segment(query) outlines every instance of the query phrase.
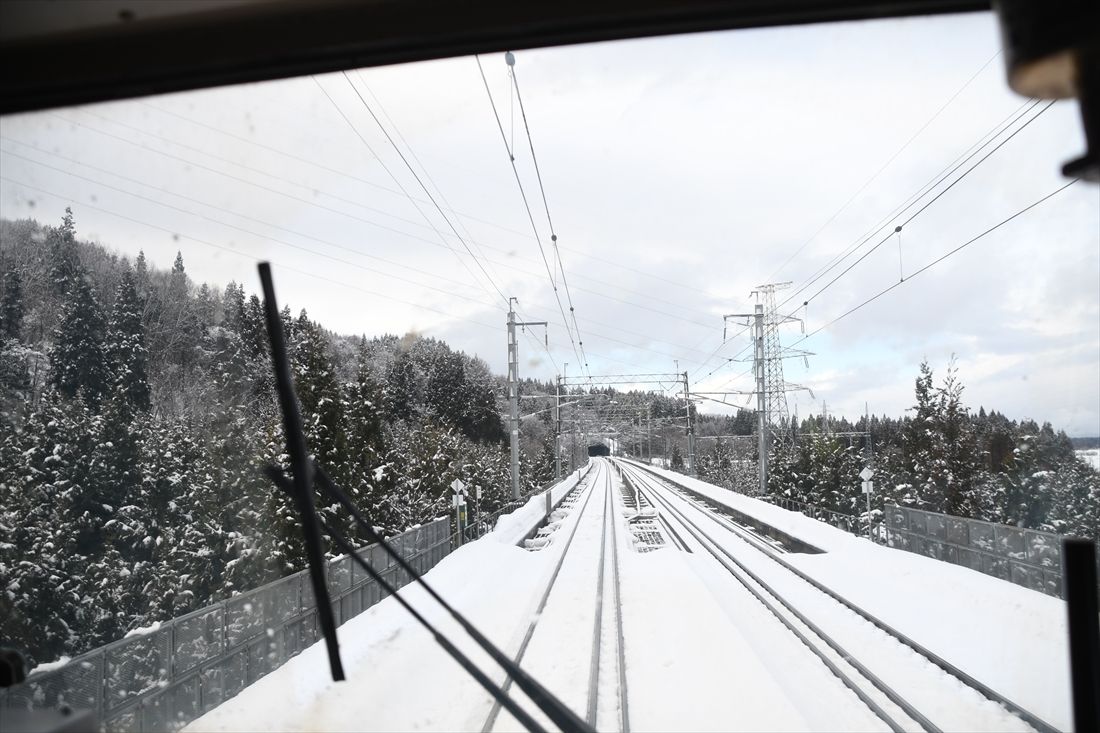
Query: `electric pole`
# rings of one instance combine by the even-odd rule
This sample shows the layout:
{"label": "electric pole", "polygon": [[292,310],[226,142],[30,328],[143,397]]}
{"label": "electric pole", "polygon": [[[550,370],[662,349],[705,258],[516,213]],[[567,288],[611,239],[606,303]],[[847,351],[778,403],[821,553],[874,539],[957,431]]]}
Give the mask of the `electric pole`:
{"label": "electric pole", "polygon": [[684,396],[686,404],[686,425],[688,448],[688,470],[690,475],[695,475],[695,462],[694,433],[691,414],[691,401],[690,396],[688,372],[684,371],[682,374],[684,387]]}
{"label": "electric pole", "polygon": [[555,388],[555,409],[554,413],[555,425],[555,480],[561,481],[561,427],[560,400],[561,382],[562,378],[559,374],[557,378]]}
{"label": "electric pole", "polygon": [[756,379],[758,430],[758,493],[762,496],[766,494],[767,488],[768,466],[769,424],[766,407],[767,401],[765,382],[765,362],[763,324],[763,304],[756,304],[754,310],[754,370]]}
{"label": "electric pole", "polygon": [[508,390],[510,425],[510,466],[513,500],[517,500],[521,497],[519,470],[519,404],[518,344],[516,330],[516,326],[522,327],[540,325],[546,327],[548,322],[516,322],[512,303],[518,299],[509,297],[509,308],[507,325],[508,333]]}
{"label": "electric pole", "polygon": [[756,303],[753,314],[741,313],[724,315],[723,340],[726,336],[725,323],[732,318],[742,318],[751,319],[746,325],[751,328],[754,349],[753,358],[753,372],[755,383],[755,395],[757,399],[756,418],[756,425],[758,445],[758,493],[762,495],[766,494],[768,471],[768,450],[770,442],[770,423],[768,409],[768,395],[766,383],[766,367],[767,355],[765,349],[764,320],[764,304]]}
{"label": "electric pole", "polygon": [[651,409],[651,404],[647,402],[646,409],[646,419],[647,425],[646,429],[647,437],[647,448],[646,452],[647,462],[652,463],[652,432]]}

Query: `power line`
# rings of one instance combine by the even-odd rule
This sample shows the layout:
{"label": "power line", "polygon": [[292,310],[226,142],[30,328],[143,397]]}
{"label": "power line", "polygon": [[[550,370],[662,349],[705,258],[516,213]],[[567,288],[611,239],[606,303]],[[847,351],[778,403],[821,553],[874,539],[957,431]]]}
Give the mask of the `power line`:
{"label": "power line", "polygon": [[900,154],[906,150],[943,112],[989,65],[996,58],[1002,53],[998,50],[960,87],[947,99],[925,123],[898,149],[893,154],[857,191],[818,228],[811,237],[807,240],[763,281],[771,282],[777,274],[821,234],[827,226],[831,223],[887,169]]}
{"label": "power line", "polygon": [[[952,249],[915,271],[903,280],[893,283],[852,308],[805,335],[784,350],[788,350],[853,314],[893,290],[906,283],[911,282],[914,278],[930,269],[1022,215],[1054,197],[1079,181],[1081,179],[1074,179],[1014,213],[975,236]],[[751,369],[733,378],[726,384],[730,384],[752,371]]]}
{"label": "power line", "polygon": [[[1025,103],[1005,119],[1012,118],[1006,125],[1004,120],[984,135],[970,148],[934,176],[901,206],[882,220],[873,230],[859,239],[855,243],[816,272],[809,281],[798,288],[776,307],[781,307],[792,300],[800,293],[811,286],[862,246],[896,216],[903,213],[975,156],[984,148],[1040,103],[1035,101]],[[991,151],[902,223],[902,227],[910,222],[998,149],[1051,106],[1051,102],[1003,140]],[[805,301],[805,305],[813,300],[872,252],[890,239],[895,233],[891,233],[853,263],[843,272]],[[746,328],[722,342],[706,360],[708,362],[731,340],[747,332]],[[726,364],[721,364],[703,378],[708,377]],[[696,373],[705,367],[705,363]]]}
{"label": "power line", "polygon": [[396,135],[408,151],[410,155],[420,168],[428,182],[432,185],[446,209],[454,215],[458,225],[464,232],[469,243],[478,250],[479,254],[485,262],[491,262],[485,253],[481,245],[473,236],[464,222],[463,218],[449,202],[442,189],[434,180],[427,168],[412,146],[406,139],[398,126],[386,109],[379,98],[365,81],[361,72],[357,70],[356,75],[360,84],[372,98],[383,116],[390,125]]}
{"label": "power line", "polygon": [[[406,270],[427,276],[440,281],[468,287],[469,283],[448,278],[424,270],[371,254],[302,232],[271,224],[243,213],[222,208],[185,195],[160,189],[147,183],[58,154],[49,152],[10,138],[0,138],[10,143],[14,143],[83,167],[174,197],[314,241],[362,257],[379,261]],[[180,207],[64,169],[19,154],[9,150],[1,150],[5,154],[92,184],[226,227],[253,236],[266,242],[275,243],[362,269],[367,269],[363,265],[266,234],[261,233],[200,212]],[[433,290],[440,293],[491,307],[492,303],[390,273],[383,273],[388,277]],[[643,337],[650,335],[589,319],[592,323],[618,329],[624,332]],[[689,347],[672,345],[681,350]]]}
{"label": "power line", "polygon": [[[412,204],[417,211],[431,226],[443,244],[449,249],[468,272],[477,280],[476,274],[469,270],[469,267],[457,251],[452,248],[446,243],[446,239],[427,215],[416,202],[401,183],[397,177],[381,159],[373,149],[373,148],[350,119],[339,106],[334,99],[315,76],[312,77],[315,84],[321,91],[363,144],[379,162],[382,167]],[[504,301],[507,307],[507,299],[496,285],[494,281],[486,275],[490,283]],[[344,75],[349,84],[366,107],[366,102],[351,83],[345,71]],[[423,189],[423,184],[414,172],[414,176]],[[431,199],[433,204],[435,204],[437,209],[439,208],[433,199]],[[444,217],[448,224],[451,222]],[[464,240],[462,245],[466,246]],[[466,247],[468,252],[469,247]],[[474,262],[477,262],[476,257]],[[480,267],[480,262],[477,263]],[[404,162],[408,165],[407,161]]]}
{"label": "power line", "polygon": [[914,272],[905,279],[894,283],[880,291],[866,300],[807,334],[793,344],[792,347],[802,342],[859,310],[889,292],[905,283],[911,282],[914,278],[1008,223],[1057,195],[1079,181],[1081,179],[1074,179],[1004,219],[937,258]]}
{"label": "power line", "polygon": [[[86,125],[78,121],[72,120],[53,113],[48,113],[70,123],[84,128],[101,135],[115,139],[127,144],[152,153],[178,161],[190,167],[198,168],[228,179],[272,193],[303,204],[309,206],[323,210],[403,236],[430,244],[433,246],[441,246],[453,252],[455,251],[447,244],[443,236],[425,216],[430,226],[440,238],[443,243],[439,244],[435,242],[401,230],[386,226],[365,218],[304,198],[234,175],[173,154],[166,151],[154,149],[138,143],[118,135]],[[305,187],[301,184],[281,178],[272,174],[267,174],[258,170],[254,171],[296,186]],[[370,210],[375,210],[361,204],[329,194],[324,194],[333,198]],[[144,133],[156,137],[161,137],[152,133]],[[364,139],[369,151],[371,147]],[[167,140],[172,144],[180,144],[173,141]],[[417,207],[419,213],[424,216],[423,212]],[[247,170],[255,170],[242,165]],[[220,159],[224,162],[233,162]],[[403,221],[408,221],[396,216]],[[139,128],[133,128],[141,132]],[[384,162],[382,164],[385,169]]]}
{"label": "power line", "polygon": [[[906,226],[938,200],[1014,137],[1053,105],[1055,101],[1051,101],[1036,114],[997,145],[935,196],[901,223],[893,232],[872,247],[806,300],[805,303],[809,303],[841,278],[892,237],[894,233],[898,233]],[[784,303],[789,302],[789,297]]]}
{"label": "power line", "polygon": [[[308,199],[267,186],[162,150],[155,149],[121,136],[54,113],[49,113],[61,120],[123,143],[210,173],[261,190],[389,232],[436,247],[441,247],[457,255],[453,248],[447,244],[442,233],[418,210],[427,223],[417,222],[319,189],[314,189],[300,182],[286,178],[231,160],[223,158],[195,147],[88,111],[82,109],[83,113],[91,115],[108,122],[163,141],[171,145],[182,147],[221,162],[297,187],[305,188],[333,199],[356,207],[381,214],[418,227],[431,229],[441,241],[436,241],[399,229],[320,203],[313,199]],[[508,262],[486,258],[486,262],[524,274],[531,277],[540,277],[536,273]],[[617,289],[633,295],[637,295],[687,311],[687,307],[617,285],[611,285]],[[646,307],[650,311],[703,326],[707,325],[686,317],[651,307]],[[628,301],[607,296],[604,291],[577,287],[579,291],[624,303]],[[475,243],[480,247],[484,246],[496,252],[510,256],[512,252],[503,248]],[[608,264],[642,274],[646,273],[607,260]],[[405,195],[416,208],[418,202],[423,202],[405,191]],[[581,275],[584,279],[599,282],[605,290],[609,283]],[[377,159],[374,150],[367,144],[367,151]],[[477,280],[464,261],[462,266]],[[477,219],[466,214],[467,218]],[[397,192],[387,188],[386,191]],[[23,145],[28,144],[16,140]],[[526,238],[531,235],[523,234]]]}
{"label": "power line", "polygon": [[[24,160],[41,167],[111,190],[257,237],[265,242],[271,242],[296,249],[344,264],[373,272],[361,264],[275,237],[248,229],[209,215],[180,207],[149,197],[24,156],[9,150],[0,150],[3,154]],[[61,159],[115,176],[123,180],[154,189],[175,197],[296,235],[313,240],[334,248],[348,252],[357,256],[380,261],[396,267],[462,286],[468,286],[468,283],[440,276],[422,269],[410,266],[304,233],[273,225],[251,216],[212,205],[184,195],[158,189],[144,182],[97,168],[57,154]],[[431,289],[441,293],[483,304],[493,308],[493,304],[390,273],[383,273],[388,277]],[[7,138],[0,138],[8,142],[24,145],[18,141]]]}
{"label": "power line", "polygon": [[[435,247],[440,247],[458,255],[444,243],[434,241],[384,226],[363,218],[276,190],[217,170],[208,168],[212,172],[271,192],[325,210],[405,236],[412,238]],[[36,146],[11,138],[2,138],[8,141],[60,159],[68,161],[105,174],[143,186],[152,188],[162,193],[225,212],[224,208],[214,205],[186,195],[158,188],[142,181],[124,176],[114,172],[49,151],[43,150]],[[359,256],[376,259],[404,268],[430,275],[430,273],[382,258],[364,253],[357,249],[342,246],[316,236],[275,225],[239,212],[233,211],[228,213],[241,218],[256,222],[263,225],[284,231],[353,253]],[[654,307],[635,303],[600,291],[577,288],[596,297],[639,308],[668,317],[705,328],[707,324]],[[535,273],[511,264],[494,260],[486,260],[531,277],[540,277]],[[197,167],[205,167],[199,164],[165,152],[139,146],[144,150],[178,160]],[[263,236],[224,221],[218,221],[207,216],[207,218],[220,224],[259,236]],[[112,137],[115,135],[91,128],[87,128],[92,131]],[[435,274],[430,276],[440,279],[449,280]],[[460,281],[448,280],[463,285],[468,285]],[[201,214],[194,214],[198,216],[206,216]],[[41,165],[47,165],[42,163],[35,161]],[[105,186],[110,185],[99,183]]]}
{"label": "power line", "polygon": [[355,85],[346,71],[340,72],[377,125],[430,201],[472,259],[503,301],[506,308],[508,304],[508,299],[490,275],[479,258],[471,249],[411,164]]}
{"label": "power line", "polygon": [[[138,104],[189,123],[286,157],[379,189],[400,196],[401,192],[378,183],[257,141],[250,137],[236,134],[218,127],[154,105],[144,100],[137,100]],[[607,265],[628,271],[694,292],[697,290],[697,286],[679,282],[656,274],[633,268],[611,259],[601,257],[563,245],[558,245],[563,250],[587,257]],[[530,238],[530,234],[455,209],[445,202],[445,207],[460,220],[466,219],[495,228],[508,233]],[[426,226],[422,223],[375,210],[419,227]],[[100,118],[120,125],[125,124],[100,115]],[[192,148],[205,155],[213,155],[196,148]],[[150,135],[154,134],[137,128],[133,128]],[[240,165],[232,161],[224,161],[236,165]],[[486,246],[481,243],[473,242],[479,246]],[[428,203],[423,200],[417,199],[420,203]],[[273,175],[260,171],[256,171],[266,175]],[[388,120],[390,116],[383,111]],[[489,247],[497,251],[503,250]],[[398,134],[404,143],[404,138]]]}
{"label": "power line", "polygon": [[838,264],[868,241],[893,219],[909,210],[913,205],[965,164],[986,146],[1009,128],[1025,114],[1039,104],[1038,99],[1031,102],[1025,102],[983,135],[968,148],[934,175],[923,185],[848,247],[815,271],[805,283],[798,288],[779,305],[784,305],[816,282]]}
{"label": "power line", "polygon": [[[500,326],[488,324],[465,316],[456,316],[453,312],[425,305],[347,283],[301,269],[273,262],[281,268],[316,279],[338,285],[386,300],[441,314],[454,320],[463,321],[498,331]],[[227,246],[218,244],[192,235],[183,234],[176,230],[171,229],[102,207],[97,204],[79,201],[79,205],[108,215],[162,232],[174,237],[179,237],[256,262],[267,259],[252,256]],[[52,197],[64,202],[74,202],[75,198],[70,195],[64,195],[5,176],[0,173],[0,180]]]}
{"label": "power line", "polygon": [[[87,109],[79,109],[81,113],[106,122],[199,154],[220,162],[299,188],[303,188],[348,205],[385,216],[419,228],[434,229],[431,222],[424,223],[364,204],[360,201],[344,197],[318,188],[314,188],[296,180],[211,153],[201,148],[97,113]],[[127,139],[68,118],[56,113],[47,113],[69,123],[167,157],[271,191],[284,195],[280,192],[225,173],[178,156],[149,148]],[[342,174],[353,180],[372,186],[396,195],[401,195],[401,192],[349,174]],[[280,151],[274,147],[257,143],[264,149],[277,152],[298,161],[307,162],[305,158]],[[385,168],[384,163],[368,145],[366,151]],[[312,164],[327,172],[340,172],[326,166]],[[235,139],[241,138],[231,133],[218,131]],[[405,192],[403,197],[408,198],[409,194]],[[201,122],[196,124],[208,127]]]}
{"label": "power line", "polygon": [[554,253],[562,279],[573,324],[586,370],[588,365],[572,298],[563,262],[558,247],[558,239],[549,208],[547,197],[536,155],[532,137],[516,73],[513,58],[513,62],[509,64],[513,86],[515,90],[526,134],[547,219]]}

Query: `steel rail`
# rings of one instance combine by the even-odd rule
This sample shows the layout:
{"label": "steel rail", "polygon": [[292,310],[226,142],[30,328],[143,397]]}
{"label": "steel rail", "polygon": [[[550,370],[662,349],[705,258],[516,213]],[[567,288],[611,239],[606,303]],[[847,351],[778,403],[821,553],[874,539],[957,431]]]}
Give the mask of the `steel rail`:
{"label": "steel rail", "polygon": [[[613,582],[615,594],[615,610],[616,618],[618,658],[620,730],[624,733],[629,733],[630,729],[629,721],[628,690],[625,655],[625,650],[621,588],[621,578],[617,524],[614,511],[614,499],[612,495],[612,509],[610,518],[612,535],[612,554]],[[613,478],[609,476],[610,480],[613,485]]]}
{"label": "steel rail", "polygon": [[[798,568],[773,551],[760,549],[766,556],[818,590],[824,593],[925,658],[930,662],[995,703],[1001,705],[1041,733],[1062,733],[1060,730],[975,678],[919,643]],[[697,493],[689,487],[643,466],[629,463],[629,465],[692,495]],[[725,523],[730,521],[722,516]]]}
{"label": "steel rail", "polygon": [[683,551],[689,553],[694,553],[683,538],[662,515],[658,514],[658,522],[668,533],[672,541],[674,546]]}
{"label": "steel rail", "polygon": [[[560,572],[562,566],[575,537],[582,518],[590,502],[593,492],[590,483],[586,483],[585,487],[586,493],[585,500],[577,514],[577,519],[573,526],[558,558],[535,612],[513,660],[518,665],[522,661]],[[487,733],[492,730],[495,725],[502,706],[498,701],[495,701],[481,729],[483,733]],[[512,682],[512,678],[508,677],[502,686],[503,691],[507,694]],[[592,471],[585,475],[584,480],[589,481]],[[573,492],[580,488],[579,481]],[[610,471],[605,466],[604,471]]]}
{"label": "steel rail", "polygon": [[[787,611],[817,636],[845,662],[856,670],[907,715],[929,733],[943,733],[939,729],[859,662],[823,631],[791,605],[764,581],[746,568],[695,523],[651,488],[639,490],[651,492],[651,499],[669,511],[698,542],[705,549],[820,660],[846,687],[895,733],[905,733],[906,729],[885,711],[880,704],[871,697],[866,690],[847,674],[785,614],[764,596],[765,592],[778,601]],[[745,576],[755,582],[764,592],[753,586]]]}
{"label": "steel rail", "polygon": [[605,582],[607,531],[606,532],[608,507],[612,484],[609,479],[604,494],[603,527],[601,538],[596,593],[596,609],[594,623],[592,651],[590,658],[589,680],[586,721],[595,728],[597,724],[600,658],[601,654]]}

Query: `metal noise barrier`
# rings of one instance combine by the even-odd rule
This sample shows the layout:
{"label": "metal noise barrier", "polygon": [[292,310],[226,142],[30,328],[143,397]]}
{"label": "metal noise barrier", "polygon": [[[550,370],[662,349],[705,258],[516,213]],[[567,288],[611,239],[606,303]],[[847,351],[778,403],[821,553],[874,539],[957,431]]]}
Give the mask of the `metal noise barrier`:
{"label": "metal noise barrier", "polygon": [[1063,536],[1052,533],[931,512],[889,504],[885,510],[885,538],[887,546],[905,550],[969,568],[1055,597],[1064,597],[1062,568]]}
{"label": "metal noise barrier", "polygon": [[[77,657],[63,667],[30,676],[24,683],[0,690],[0,718],[5,709],[73,708],[93,710],[103,729],[114,731],[173,730],[188,724],[280,666],[320,639],[317,611],[306,570],[160,624],[159,628],[100,647]],[[348,555],[327,562],[326,580],[338,625],[363,612],[387,595]],[[427,572],[451,551],[449,518],[440,518],[391,538],[389,542],[418,573]],[[394,589],[407,585],[412,578],[376,544],[361,548],[356,555],[373,565]]]}

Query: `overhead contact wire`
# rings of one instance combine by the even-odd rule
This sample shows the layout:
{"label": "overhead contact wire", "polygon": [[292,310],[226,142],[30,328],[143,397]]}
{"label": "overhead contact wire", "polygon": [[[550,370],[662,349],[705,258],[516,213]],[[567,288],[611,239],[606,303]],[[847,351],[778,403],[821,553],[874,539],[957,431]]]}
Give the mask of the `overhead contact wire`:
{"label": "overhead contact wire", "polygon": [[515,162],[515,156],[510,148],[494,101],[479,57],[474,56],[497,123],[522,200],[548,277],[550,282],[557,305],[575,354],[580,363],[585,365],[587,371],[587,366],[578,349],[577,344],[569,325],[569,319],[566,315],[554,277],[535,223],[533,214]]}
{"label": "overhead contact wire", "polygon": [[573,324],[577,337],[586,372],[591,377],[586,355],[584,351],[583,341],[577,321],[574,304],[558,246],[558,239],[549,208],[548,201],[533,141],[514,65],[510,68],[512,81],[529,145],[533,163],[548,223],[554,253],[562,279]]}

